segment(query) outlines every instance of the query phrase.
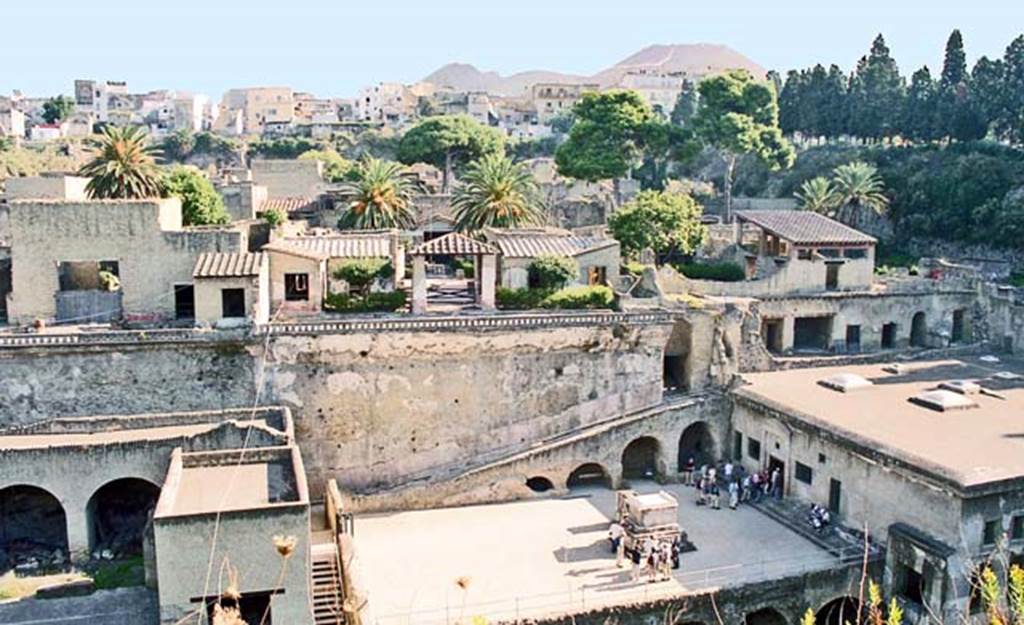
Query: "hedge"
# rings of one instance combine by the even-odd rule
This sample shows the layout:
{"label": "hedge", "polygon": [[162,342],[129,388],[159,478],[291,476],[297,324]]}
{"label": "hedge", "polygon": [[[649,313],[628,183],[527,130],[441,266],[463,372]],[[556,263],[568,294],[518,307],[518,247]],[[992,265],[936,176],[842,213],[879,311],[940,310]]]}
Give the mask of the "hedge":
{"label": "hedge", "polygon": [[692,262],[678,265],[675,268],[687,278],[704,280],[730,282],[744,281],[746,277],[744,269],[738,264],[729,262],[713,263]]}
{"label": "hedge", "polygon": [[324,306],[325,310],[336,312],[394,312],[407,306],[407,295],[405,291],[370,293],[364,296],[359,296],[340,293],[332,293],[325,296]]}
{"label": "hedge", "polygon": [[541,307],[549,309],[578,309],[609,308],[614,304],[614,294],[612,289],[606,286],[596,285],[598,286],[573,286],[562,289],[550,295],[541,302]]}

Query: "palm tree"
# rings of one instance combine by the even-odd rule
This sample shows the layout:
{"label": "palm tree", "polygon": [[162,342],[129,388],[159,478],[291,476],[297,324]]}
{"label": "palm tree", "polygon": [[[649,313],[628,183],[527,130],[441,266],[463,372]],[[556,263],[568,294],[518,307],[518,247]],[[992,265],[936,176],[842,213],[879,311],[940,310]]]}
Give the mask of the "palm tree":
{"label": "palm tree", "polygon": [[819,176],[803,182],[800,188],[794,195],[802,209],[826,215],[831,215],[837,206],[837,195],[832,183],[829,179]]}
{"label": "palm tree", "polygon": [[856,161],[838,167],[833,171],[835,188],[837,198],[836,219],[849,223],[858,218],[863,208],[880,215],[886,211],[889,201],[883,192],[884,186],[877,174],[877,168],[865,162]]}
{"label": "palm tree", "polygon": [[349,209],[338,221],[339,228],[354,229],[411,228],[415,223],[412,201],[415,185],[412,180],[403,173],[403,166],[398,163],[367,157],[355,167],[355,181],[342,185],[342,192],[349,200]]}
{"label": "palm tree", "polygon": [[519,227],[541,224],[544,220],[544,214],[536,182],[531,172],[521,163],[515,163],[500,154],[489,154],[470,164],[454,193],[452,203],[457,229],[463,231],[477,231],[489,226],[498,227]]}
{"label": "palm tree", "polygon": [[156,147],[147,145],[147,134],[139,127],[118,128],[107,125],[95,143],[92,159],[80,168],[79,175],[91,178],[86,188],[90,197],[98,199],[137,199],[161,196],[161,176],[154,159],[160,153]]}

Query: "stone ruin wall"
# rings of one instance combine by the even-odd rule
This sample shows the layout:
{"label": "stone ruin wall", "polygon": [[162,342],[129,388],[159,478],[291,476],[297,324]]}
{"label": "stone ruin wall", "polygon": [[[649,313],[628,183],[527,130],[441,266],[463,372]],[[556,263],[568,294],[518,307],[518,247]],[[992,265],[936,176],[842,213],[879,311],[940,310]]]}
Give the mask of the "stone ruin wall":
{"label": "stone ruin wall", "polygon": [[659,403],[662,390],[662,352],[670,330],[668,325],[608,325],[589,327],[554,327],[514,331],[388,332],[311,336],[276,336],[270,342],[263,368],[264,341],[215,342],[98,347],[57,347],[0,350],[0,427],[23,425],[53,417],[232,408],[253,406],[257,381],[263,382],[258,404],[283,404],[293,409],[296,431],[314,493],[320,493],[325,479],[336,476],[344,488],[358,490],[392,486],[444,464],[511,453],[543,438]]}

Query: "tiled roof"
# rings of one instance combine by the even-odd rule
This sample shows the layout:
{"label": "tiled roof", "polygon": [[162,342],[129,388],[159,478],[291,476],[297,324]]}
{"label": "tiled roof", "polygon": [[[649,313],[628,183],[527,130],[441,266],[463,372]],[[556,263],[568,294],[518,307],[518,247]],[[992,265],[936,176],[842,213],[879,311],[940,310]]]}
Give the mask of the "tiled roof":
{"label": "tiled roof", "polygon": [[617,246],[618,242],[612,239],[603,239],[576,236],[569,233],[562,234],[523,230],[489,230],[488,234],[491,241],[500,251],[503,256],[509,258],[532,258],[542,255],[551,255],[565,257],[574,257],[585,252]]}
{"label": "tiled roof", "polygon": [[798,245],[819,245],[872,244],[877,243],[875,238],[827,217],[810,211],[798,210],[749,210],[736,212],[737,218],[758,226],[769,232]]}
{"label": "tiled roof", "polygon": [[424,243],[413,249],[411,255],[417,256],[422,255],[457,255],[498,254],[498,249],[484,242],[469,237],[456,232],[453,232]]}
{"label": "tiled roof", "polygon": [[275,252],[307,259],[321,261],[330,259],[326,254],[313,250],[291,245],[279,240],[263,246],[262,250],[266,252]]}
{"label": "tiled roof", "polygon": [[276,210],[288,214],[303,210],[319,208],[320,204],[319,200],[315,198],[305,197],[286,197],[284,198],[274,198],[265,200],[260,206],[259,211],[264,212],[272,210]]}
{"label": "tiled roof", "polygon": [[259,253],[227,253],[216,252],[201,254],[196,263],[193,272],[193,278],[251,277],[259,274],[263,261],[263,255]]}
{"label": "tiled roof", "polygon": [[386,231],[382,232],[378,231],[373,233],[345,234],[321,236],[291,237],[278,241],[279,246],[285,246],[321,254],[329,258],[387,258],[391,256],[390,240],[392,235]]}

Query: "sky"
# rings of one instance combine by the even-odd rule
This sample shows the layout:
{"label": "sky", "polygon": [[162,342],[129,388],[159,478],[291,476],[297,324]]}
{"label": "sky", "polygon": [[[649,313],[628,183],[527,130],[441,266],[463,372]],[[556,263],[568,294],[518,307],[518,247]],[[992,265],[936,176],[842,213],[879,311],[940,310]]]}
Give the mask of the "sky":
{"label": "sky", "polygon": [[380,81],[415,82],[448,62],[462,62],[506,74],[535,68],[590,75],[649,45],[657,43],[718,43],[728,45],[767,68],[782,71],[823,63],[850,69],[881,31],[905,75],[925,64],[937,73],[948,34],[956,27],[963,32],[970,64],[981,55],[1000,56],[1009,42],[1024,31],[1023,0],[798,0],[523,0],[458,2],[453,0],[184,0],[5,0],[0,19],[0,95],[16,89],[38,97],[73,92],[73,79],[126,80],[132,93],[162,88],[205,93],[217,98],[228,88],[261,85],[285,85],[325,97],[353,97],[360,87]]}

